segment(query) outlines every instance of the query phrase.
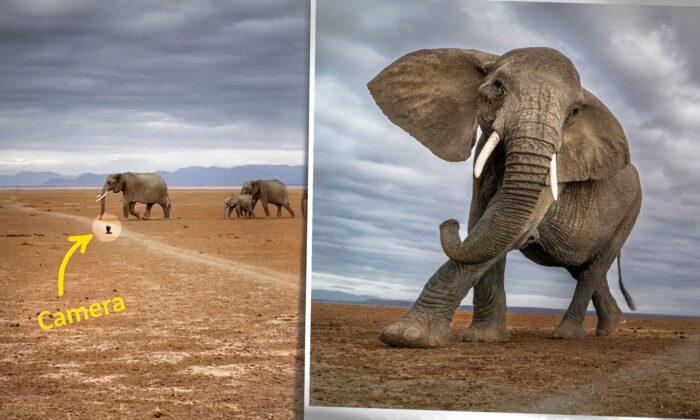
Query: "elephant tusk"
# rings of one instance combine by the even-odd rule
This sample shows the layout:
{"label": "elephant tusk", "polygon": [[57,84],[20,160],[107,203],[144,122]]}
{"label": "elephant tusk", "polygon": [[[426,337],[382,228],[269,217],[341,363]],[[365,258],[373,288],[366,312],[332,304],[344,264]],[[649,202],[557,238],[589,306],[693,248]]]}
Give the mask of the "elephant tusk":
{"label": "elephant tusk", "polygon": [[108,193],[110,191],[106,191],[104,194],[100,195],[99,194],[95,197],[97,197],[96,202],[98,202],[102,200]]}
{"label": "elephant tusk", "polygon": [[493,151],[497,145],[500,139],[498,133],[494,130],[490,136],[485,144],[476,160],[474,167],[474,175],[477,179],[481,174],[483,169],[488,158]]}
{"label": "elephant tusk", "polygon": [[550,184],[553,197],[556,202],[558,195],[557,172],[556,152],[552,158],[550,165]]}

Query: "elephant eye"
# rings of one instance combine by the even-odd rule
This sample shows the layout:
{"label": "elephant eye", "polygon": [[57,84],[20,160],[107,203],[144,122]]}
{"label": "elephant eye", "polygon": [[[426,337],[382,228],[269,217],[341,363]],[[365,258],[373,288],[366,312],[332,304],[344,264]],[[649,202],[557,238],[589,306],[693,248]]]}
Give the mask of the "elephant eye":
{"label": "elephant eye", "polygon": [[496,79],[493,83],[493,85],[495,88],[502,89],[504,88],[504,84],[503,83],[500,79]]}
{"label": "elephant eye", "polygon": [[574,116],[578,114],[580,108],[578,107],[574,107],[570,112],[570,116]]}

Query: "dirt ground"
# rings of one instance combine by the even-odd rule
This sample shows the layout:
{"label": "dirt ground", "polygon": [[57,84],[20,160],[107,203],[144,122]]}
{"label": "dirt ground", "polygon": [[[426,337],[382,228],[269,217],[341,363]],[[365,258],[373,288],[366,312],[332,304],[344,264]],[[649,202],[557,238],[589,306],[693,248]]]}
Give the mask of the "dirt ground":
{"label": "dirt ground", "polygon": [[[508,315],[507,321],[512,337],[507,343],[477,343],[457,342],[454,336],[444,349],[409,349],[388,347],[377,339],[383,327],[403,314],[407,309],[316,303],[311,304],[310,401],[311,406],[332,406],[569,414],[700,418],[700,363],[698,355],[700,320],[628,318],[620,331],[609,337],[595,337],[595,317],[588,317],[584,323],[588,336],[582,340],[570,341],[548,339],[548,335],[558,324],[560,317],[548,315]],[[472,313],[458,312],[452,324],[453,332],[468,325]]]}
{"label": "dirt ground", "polygon": [[[285,212],[282,219],[223,220],[221,208],[229,190],[171,190],[172,212],[170,220],[122,221],[122,235],[113,242],[90,241],[84,254],[74,253],[66,267],[64,296],[57,297],[57,276],[62,259],[72,245],[67,236],[89,234],[98,210],[94,191],[0,190],[0,405],[0,418],[285,418],[300,417],[303,400],[303,264],[305,221],[300,215],[300,189],[290,189],[290,199],[297,214],[292,220]],[[126,310],[47,330],[40,329],[36,316],[42,311],[62,311],[117,297],[123,298]],[[109,194],[107,212],[121,215],[121,195]],[[161,209],[156,204],[151,217],[161,218]],[[256,215],[264,216],[260,204]]]}

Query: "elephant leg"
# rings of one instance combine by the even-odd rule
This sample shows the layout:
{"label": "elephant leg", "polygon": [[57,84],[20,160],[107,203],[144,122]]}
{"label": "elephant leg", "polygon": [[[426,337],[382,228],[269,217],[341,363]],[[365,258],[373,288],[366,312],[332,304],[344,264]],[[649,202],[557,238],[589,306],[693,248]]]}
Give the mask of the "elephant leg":
{"label": "elephant leg", "polygon": [[620,254],[622,248],[634,225],[641,206],[641,195],[632,204],[608,244],[596,258],[582,267],[568,269],[578,282],[573,299],[559,326],[553,332],[553,338],[579,338],[585,335],[582,325],[588,303],[592,299],[598,316],[597,335],[608,335],[615,331],[617,327],[622,321],[622,314],[620,309],[610,292],[606,277],[611,265]]}
{"label": "elephant leg", "polygon": [[506,262],[506,258],[504,257],[494,263],[474,286],[473,315],[471,325],[461,333],[461,340],[475,342],[494,342],[507,341],[510,334],[506,326],[506,298],[504,286],[504,277]]}
{"label": "elephant leg", "polygon": [[169,219],[170,213],[169,201],[165,201],[158,204],[161,206],[163,213],[163,219]]}
{"label": "elephant leg", "polygon": [[609,319],[607,312],[609,308],[609,299],[613,300],[608,288],[607,293],[601,288],[607,288],[606,273],[617,255],[609,248],[593,260],[581,267],[568,267],[569,271],[577,281],[573,298],[560,324],[552,333],[552,338],[572,339],[583,338],[585,334],[583,323],[587,308],[596,291],[598,292],[596,310],[600,307]]}
{"label": "elephant leg", "polygon": [[284,206],[290,214],[293,219],[295,216],[295,214],[290,204],[289,203],[285,205]]}
{"label": "elephant leg", "polygon": [[131,211],[130,212],[131,207],[131,203],[130,203],[127,201],[123,200],[123,220],[128,220],[129,215]]}
{"label": "elephant leg", "polygon": [[569,339],[577,339],[585,336],[585,332],[583,328],[583,323],[587,308],[595,291],[599,286],[603,279],[607,270],[600,270],[601,263],[594,263],[582,270],[571,272],[577,280],[577,283],[572,300],[562,320],[557,328],[552,333],[552,338]]}
{"label": "elephant leg", "polygon": [[495,260],[483,264],[471,265],[461,264],[448,259],[428,281],[419,297],[409,311],[396,321],[385,327],[379,338],[383,342],[392,346],[409,347],[441,347],[446,345],[449,339],[450,325],[454,312],[475,282],[488,270]]}
{"label": "elephant leg", "polygon": [[282,206],[280,204],[276,204],[277,209],[277,213],[276,217],[281,217],[281,212]]}
{"label": "elephant leg", "polygon": [[130,204],[129,202],[129,213],[133,215],[138,219],[141,219],[141,217],[139,213],[135,211],[135,202],[131,202]]}
{"label": "elephant leg", "polygon": [[262,203],[266,218],[269,218],[270,216],[269,208],[268,207],[268,203],[266,201],[262,201]]}
{"label": "elephant leg", "polygon": [[143,216],[144,220],[145,219],[151,218],[150,217],[151,210],[155,203],[147,203],[145,212]]}
{"label": "elephant leg", "polygon": [[619,324],[623,322],[623,317],[622,312],[610,291],[607,279],[603,278],[594,292],[592,299],[597,314],[598,320],[596,331],[596,336],[606,336],[615,332]]}

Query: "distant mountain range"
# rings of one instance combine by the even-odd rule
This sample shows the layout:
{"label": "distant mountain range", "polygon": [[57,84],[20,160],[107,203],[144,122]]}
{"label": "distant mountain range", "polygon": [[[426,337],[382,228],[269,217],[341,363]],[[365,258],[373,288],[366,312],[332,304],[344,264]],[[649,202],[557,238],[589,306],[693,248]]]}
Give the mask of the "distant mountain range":
{"label": "distant mountain range", "polygon": [[[359,305],[364,306],[411,308],[413,301],[407,300],[393,300],[380,298],[375,296],[363,295],[356,295],[338,291],[316,289],[312,289],[311,301],[330,303]],[[507,311],[512,314],[564,315],[565,309],[531,307],[522,307],[508,306]],[[624,312],[624,316],[632,318],[659,318],[682,319],[700,319],[700,317],[692,316],[684,316],[628,312]],[[473,311],[473,305],[461,305],[456,309],[459,311]],[[595,311],[587,311],[587,316],[596,316]]]}
{"label": "distant mountain range", "polygon": [[[307,170],[305,166],[279,165],[247,165],[227,168],[211,167],[191,167],[181,168],[171,172],[165,171],[156,171],[161,174],[169,186],[222,186],[241,185],[250,179],[279,179],[289,186],[306,185]],[[98,187],[102,185],[107,174],[84,173],[77,176],[69,176],[51,172],[24,172],[12,175],[0,175],[0,187],[48,187],[75,186]]]}

